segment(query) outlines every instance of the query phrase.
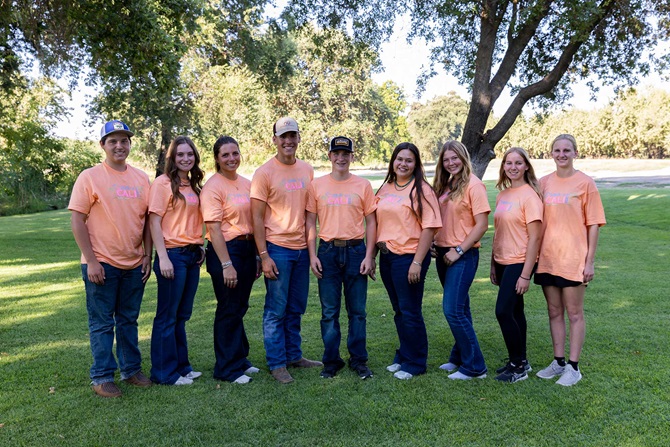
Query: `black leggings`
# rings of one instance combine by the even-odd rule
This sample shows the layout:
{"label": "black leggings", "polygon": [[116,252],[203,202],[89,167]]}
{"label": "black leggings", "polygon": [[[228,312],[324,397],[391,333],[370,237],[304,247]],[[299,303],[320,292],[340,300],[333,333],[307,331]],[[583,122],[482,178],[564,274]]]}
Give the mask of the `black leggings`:
{"label": "black leggings", "polygon": [[495,311],[497,319],[501,328],[510,361],[516,365],[520,365],[522,360],[526,360],[526,354],[527,324],[524,309],[524,303],[523,296],[516,293],[516,283],[522,272],[524,263],[506,265],[502,265],[494,262],[495,271],[499,286],[499,289]]}

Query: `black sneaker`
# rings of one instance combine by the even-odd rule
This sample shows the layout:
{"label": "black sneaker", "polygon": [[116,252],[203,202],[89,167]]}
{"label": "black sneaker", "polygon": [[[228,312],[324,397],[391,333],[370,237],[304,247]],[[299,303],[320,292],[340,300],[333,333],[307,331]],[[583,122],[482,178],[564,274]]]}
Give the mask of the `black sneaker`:
{"label": "black sneaker", "polygon": [[[496,370],[497,375],[498,374],[502,374],[511,364],[512,363],[508,361],[507,363]],[[523,361],[522,359],[522,365],[523,365],[526,372],[528,372],[532,371],[532,368],[528,361],[529,360],[524,359]]]}
{"label": "black sneaker", "polygon": [[329,368],[325,368],[321,371],[320,376],[323,378],[329,379],[334,378],[338,371],[337,369]]}
{"label": "black sneaker", "polygon": [[368,379],[373,377],[373,373],[366,364],[359,364],[352,368],[358,375],[362,380]]}
{"label": "black sneaker", "polygon": [[527,379],[528,375],[525,369],[524,364],[518,367],[514,367],[510,362],[507,369],[495,377],[495,380],[508,383],[513,383],[521,381]]}

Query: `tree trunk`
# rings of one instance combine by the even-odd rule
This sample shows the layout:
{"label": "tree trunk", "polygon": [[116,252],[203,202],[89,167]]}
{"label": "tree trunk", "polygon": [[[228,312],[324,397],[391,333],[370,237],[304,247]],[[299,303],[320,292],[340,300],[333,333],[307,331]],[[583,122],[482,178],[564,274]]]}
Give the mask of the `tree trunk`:
{"label": "tree trunk", "polygon": [[161,125],[161,142],[156,165],[156,178],[164,173],[165,163],[168,149],[172,139],[171,132],[170,128],[164,124]]}

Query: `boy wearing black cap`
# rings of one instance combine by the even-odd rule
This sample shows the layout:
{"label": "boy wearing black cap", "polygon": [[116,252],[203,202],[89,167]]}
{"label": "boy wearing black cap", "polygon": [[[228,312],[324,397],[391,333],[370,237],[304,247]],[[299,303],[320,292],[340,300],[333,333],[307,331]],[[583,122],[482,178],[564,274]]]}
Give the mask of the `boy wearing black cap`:
{"label": "boy wearing black cap", "polygon": [[[363,379],[372,377],[373,373],[367,366],[366,329],[367,276],[374,278],[375,264],[376,221],[375,217],[376,201],[370,182],[350,173],[349,168],[354,156],[352,139],[342,136],[332,138],[328,155],[332,168],[331,173],[316,179],[309,186],[308,193],[306,223],[311,270],[318,279],[319,293],[322,309],[321,330],[324,346],[322,378],[333,378],[345,364],[339,353],[341,337],[339,318],[343,287],[348,317],[348,331],[347,346],[349,354],[349,366]],[[316,227],[317,217],[319,222],[319,247],[316,251]]]}

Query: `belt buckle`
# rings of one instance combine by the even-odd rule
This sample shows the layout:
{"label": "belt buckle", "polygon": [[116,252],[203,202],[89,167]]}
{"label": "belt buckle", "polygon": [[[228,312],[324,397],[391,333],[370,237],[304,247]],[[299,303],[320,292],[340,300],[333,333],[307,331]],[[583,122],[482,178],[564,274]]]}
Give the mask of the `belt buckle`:
{"label": "belt buckle", "polygon": [[345,247],[347,246],[347,242],[348,241],[335,239],[334,241],[333,239],[333,245],[336,247]]}
{"label": "belt buckle", "polygon": [[389,252],[388,248],[387,247],[386,242],[382,241],[381,241],[377,243],[377,246],[382,254],[388,254]]}

